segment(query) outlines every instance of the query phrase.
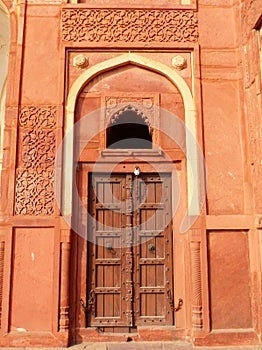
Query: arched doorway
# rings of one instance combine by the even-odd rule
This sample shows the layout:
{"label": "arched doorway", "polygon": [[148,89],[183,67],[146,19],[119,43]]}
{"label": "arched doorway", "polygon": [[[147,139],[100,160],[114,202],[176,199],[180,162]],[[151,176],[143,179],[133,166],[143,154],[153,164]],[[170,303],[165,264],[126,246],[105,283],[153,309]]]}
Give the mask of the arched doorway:
{"label": "arched doorway", "polygon": [[[178,212],[178,217],[186,207],[186,189],[184,180],[179,190],[176,176],[186,178],[186,168],[185,157],[176,144],[161,134],[161,130],[154,127],[161,124],[161,108],[166,109],[165,102],[170,96],[175,97],[172,112],[183,122],[185,117],[183,101],[180,93],[172,83],[158,74],[130,64],[101,74],[98,79],[91,80],[78,96],[76,107],[76,121],[82,121],[81,126],[76,133],[75,146],[84,144],[84,132],[90,133],[92,128],[93,136],[84,148],[78,161],[78,192],[82,195],[81,200],[88,209],[88,213],[77,219],[87,230],[88,243],[83,237],[75,236],[75,258],[77,289],[71,292],[75,295],[76,337],[87,340],[93,337],[97,340],[109,333],[143,337],[143,331],[149,326],[157,327],[151,336],[158,336],[163,329],[167,330],[165,340],[171,340],[177,330],[181,330],[184,338],[186,330],[186,317],[188,305],[182,306],[186,294],[185,287],[185,276],[181,279],[181,267],[178,261],[185,258],[184,253],[185,246],[178,248],[175,243],[179,237],[179,220],[173,220],[172,212],[175,201],[172,197],[175,192],[180,192],[182,200]],[[176,156],[168,163],[163,150],[176,150]],[[123,93],[122,82],[127,80],[130,75],[134,78]],[[91,108],[98,105],[103,106],[97,111]],[[140,90],[136,84],[140,76]]]}

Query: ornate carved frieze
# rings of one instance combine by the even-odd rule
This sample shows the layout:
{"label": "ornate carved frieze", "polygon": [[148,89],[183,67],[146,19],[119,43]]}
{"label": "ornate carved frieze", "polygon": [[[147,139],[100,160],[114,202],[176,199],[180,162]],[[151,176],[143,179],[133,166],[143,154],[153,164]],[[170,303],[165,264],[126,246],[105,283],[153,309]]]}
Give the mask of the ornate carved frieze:
{"label": "ornate carved frieze", "polygon": [[22,160],[26,168],[37,168],[35,167],[48,168],[53,167],[55,158],[55,134],[53,130],[31,130],[22,134]]}
{"label": "ornate carved frieze", "polygon": [[197,42],[198,36],[198,23],[196,11],[188,10],[170,10],[118,9],[63,9],[62,14],[62,36],[64,41],[83,42],[110,42],[114,43],[119,42],[125,43],[134,42],[140,43],[147,42],[167,42],[192,43]]}
{"label": "ornate carved frieze", "polygon": [[20,127],[28,128],[32,129],[39,128],[46,129],[50,129],[54,128],[56,124],[56,120],[57,110],[56,106],[23,106],[21,109],[19,116],[19,123]]}
{"label": "ornate carved frieze", "polygon": [[53,202],[54,200],[54,172],[42,169],[40,170],[24,170],[18,169],[16,175],[16,188],[15,215],[52,215],[54,212]]}

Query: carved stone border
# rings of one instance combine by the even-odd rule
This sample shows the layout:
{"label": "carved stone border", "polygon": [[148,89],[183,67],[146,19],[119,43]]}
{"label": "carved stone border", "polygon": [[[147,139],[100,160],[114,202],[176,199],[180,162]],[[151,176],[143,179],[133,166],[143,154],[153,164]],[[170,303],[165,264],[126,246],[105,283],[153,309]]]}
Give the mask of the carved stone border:
{"label": "carved stone border", "polygon": [[195,43],[198,39],[198,21],[196,12],[191,10],[161,10],[157,9],[153,10],[137,9],[69,9],[67,8],[62,10],[62,37],[64,41],[71,42],[88,42],[95,43],[100,42],[123,43]]}

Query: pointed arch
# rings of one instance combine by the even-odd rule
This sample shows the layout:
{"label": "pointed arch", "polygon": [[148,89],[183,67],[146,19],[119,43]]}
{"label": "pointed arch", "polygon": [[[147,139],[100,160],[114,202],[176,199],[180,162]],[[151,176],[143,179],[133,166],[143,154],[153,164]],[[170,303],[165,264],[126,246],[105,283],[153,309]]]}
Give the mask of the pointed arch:
{"label": "pointed arch", "polygon": [[[199,200],[199,190],[193,188],[198,181],[197,149],[196,124],[196,115],[193,97],[191,93],[190,89],[184,79],[173,69],[164,64],[142,56],[132,53],[125,53],[125,54],[115,57],[97,64],[85,70],[75,81],[72,85],[69,92],[66,106],[65,117],[65,135],[73,128],[74,122],[75,105],[78,97],[84,86],[97,76],[103,73],[129,64],[143,68],[159,74],[167,79],[177,87],[182,96],[185,112],[186,136],[186,152],[187,159],[190,159],[190,166],[187,167],[188,187],[188,203],[190,203],[189,215],[199,215],[200,211]],[[63,196],[62,201],[63,215],[68,216],[72,216],[72,189],[73,173],[73,133],[68,137],[64,145],[64,164],[63,173],[64,179],[63,183],[67,185],[62,190]],[[196,142],[192,143],[192,134]]]}

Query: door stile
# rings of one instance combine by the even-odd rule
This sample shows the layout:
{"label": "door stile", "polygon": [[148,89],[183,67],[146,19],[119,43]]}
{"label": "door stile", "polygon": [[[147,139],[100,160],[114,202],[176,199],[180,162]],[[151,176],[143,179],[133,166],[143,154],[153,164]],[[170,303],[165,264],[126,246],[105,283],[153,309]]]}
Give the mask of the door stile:
{"label": "door stile", "polygon": [[126,234],[126,218],[121,211],[123,210],[122,204],[126,194],[125,175],[113,176],[100,176],[94,175],[94,183],[95,191],[90,187],[91,194],[90,199],[90,212],[94,219],[92,229],[93,242],[89,244],[89,269],[90,273],[89,278],[87,295],[88,305],[88,325],[97,327],[127,326],[127,317],[125,305],[128,290],[125,281],[125,274],[120,270],[127,267],[125,242],[122,241]]}
{"label": "door stile", "polygon": [[135,318],[136,325],[173,325],[174,303],[173,283],[172,234],[172,224],[171,201],[170,197],[171,193],[171,180],[170,176],[157,176],[143,175],[134,179],[134,231],[135,235],[134,254],[134,288],[135,298],[134,302]]}
{"label": "door stile", "polygon": [[133,205],[132,192],[133,190],[132,175],[127,173],[126,178],[126,196],[125,201],[126,205],[125,210],[126,225],[125,232],[125,241],[124,243],[126,247],[125,250],[125,265],[123,269],[125,269],[124,276],[125,274],[125,279],[122,284],[125,284],[126,294],[125,292],[126,310],[126,320],[129,327],[133,327],[133,266]]}

